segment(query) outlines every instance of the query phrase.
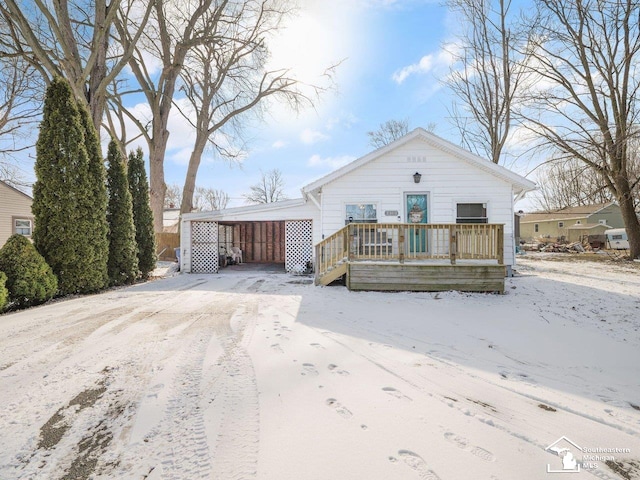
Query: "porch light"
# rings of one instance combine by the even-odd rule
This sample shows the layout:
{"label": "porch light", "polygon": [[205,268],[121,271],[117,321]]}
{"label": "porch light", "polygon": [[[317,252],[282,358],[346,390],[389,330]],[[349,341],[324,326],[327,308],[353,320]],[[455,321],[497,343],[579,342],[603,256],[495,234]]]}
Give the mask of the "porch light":
{"label": "porch light", "polygon": [[420,183],[422,175],[418,172],[416,172],[413,176],[414,182],[416,183]]}

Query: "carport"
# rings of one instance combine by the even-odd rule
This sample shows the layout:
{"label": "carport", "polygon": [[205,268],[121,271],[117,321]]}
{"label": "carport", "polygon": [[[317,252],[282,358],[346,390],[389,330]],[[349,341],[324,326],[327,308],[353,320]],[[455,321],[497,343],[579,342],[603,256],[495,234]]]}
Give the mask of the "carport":
{"label": "carport", "polygon": [[243,253],[243,261],[248,264],[281,264],[284,272],[302,272],[308,269],[309,265],[313,260],[313,223],[318,209],[302,200],[292,200],[257,206],[243,207],[211,212],[200,212],[183,215],[181,231],[181,271],[188,273],[217,273],[225,263],[221,258],[234,247],[239,247]]}

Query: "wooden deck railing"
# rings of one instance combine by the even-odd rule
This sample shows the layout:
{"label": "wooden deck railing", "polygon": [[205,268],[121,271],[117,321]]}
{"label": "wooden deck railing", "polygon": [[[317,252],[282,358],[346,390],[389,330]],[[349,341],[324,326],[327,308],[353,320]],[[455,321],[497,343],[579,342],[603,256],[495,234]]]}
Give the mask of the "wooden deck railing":
{"label": "wooden deck railing", "polygon": [[391,261],[447,259],[454,265],[458,259],[471,260],[495,260],[500,265],[504,265],[504,226],[500,224],[413,224],[351,223],[316,245],[316,274],[318,278],[345,261],[379,260],[384,261]]}

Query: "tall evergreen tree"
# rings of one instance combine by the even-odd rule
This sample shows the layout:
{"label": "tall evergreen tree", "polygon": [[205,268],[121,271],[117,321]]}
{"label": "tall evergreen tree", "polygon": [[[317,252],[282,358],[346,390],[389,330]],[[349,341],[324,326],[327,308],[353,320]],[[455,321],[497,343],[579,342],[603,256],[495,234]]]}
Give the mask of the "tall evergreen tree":
{"label": "tall evergreen tree", "polygon": [[82,116],[68,83],[60,78],[54,78],[47,90],[40,132],[36,146],[36,159],[35,170],[37,179],[33,190],[34,198],[32,208],[35,218],[35,226],[33,236],[36,247],[58,277],[60,292],[64,294],[96,291],[105,288],[106,252],[95,247],[96,242],[102,244],[105,231],[105,210],[98,205],[104,205],[104,198],[96,198],[95,178],[92,174],[86,144],[86,130],[82,124]]}
{"label": "tall evergreen tree", "polygon": [[147,278],[150,272],[155,268],[156,262],[156,252],[155,237],[152,212],[150,207],[149,194],[149,187],[144,164],[142,149],[138,148],[136,152],[129,153],[128,170],[128,181],[133,203],[133,213],[136,235],[136,240],[138,248],[138,257],[139,269],[143,278]]}
{"label": "tall evergreen tree", "polygon": [[135,229],[133,218],[132,199],[128,186],[126,168],[119,148],[115,140],[110,140],[107,159],[108,163],[107,180],[108,199],[107,218],[109,229],[109,247],[108,270],[109,280],[112,285],[120,285],[134,282],[138,275],[138,262]]}
{"label": "tall evergreen tree", "polygon": [[106,180],[106,173],[99,136],[94,126],[89,110],[80,102],[79,109],[82,123],[85,133],[85,143],[89,159],[89,174],[91,186],[93,190],[92,204],[93,220],[92,224],[91,243],[94,252],[92,269],[97,272],[101,272],[103,278],[104,286],[108,286],[109,280],[107,266],[109,256],[108,227],[106,215],[108,202]]}

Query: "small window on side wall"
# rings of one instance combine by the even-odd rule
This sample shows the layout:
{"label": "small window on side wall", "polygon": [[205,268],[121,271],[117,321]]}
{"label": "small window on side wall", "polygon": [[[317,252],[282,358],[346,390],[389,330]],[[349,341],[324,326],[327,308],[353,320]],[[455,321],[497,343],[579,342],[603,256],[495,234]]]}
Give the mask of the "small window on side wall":
{"label": "small window on side wall", "polygon": [[539,231],[539,224],[535,223],[537,224],[534,224],[534,233],[538,233]]}
{"label": "small window on side wall", "polygon": [[480,203],[458,203],[457,206],[456,224],[469,223],[488,223],[486,204]]}
{"label": "small window on side wall", "polygon": [[354,223],[377,223],[377,214],[376,205],[374,204],[360,203],[362,204],[346,204],[345,213],[346,213],[345,224]]}
{"label": "small window on side wall", "polygon": [[14,219],[14,233],[30,237],[32,234],[32,224],[31,220],[27,219]]}
{"label": "small window on side wall", "polygon": [[564,222],[558,222],[558,228],[564,228]]}

